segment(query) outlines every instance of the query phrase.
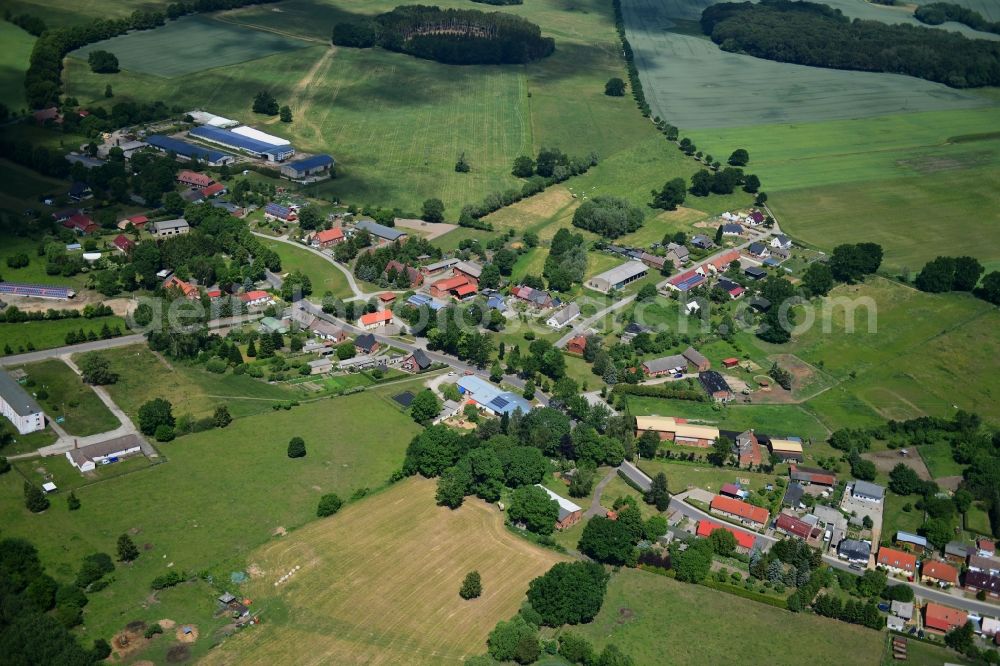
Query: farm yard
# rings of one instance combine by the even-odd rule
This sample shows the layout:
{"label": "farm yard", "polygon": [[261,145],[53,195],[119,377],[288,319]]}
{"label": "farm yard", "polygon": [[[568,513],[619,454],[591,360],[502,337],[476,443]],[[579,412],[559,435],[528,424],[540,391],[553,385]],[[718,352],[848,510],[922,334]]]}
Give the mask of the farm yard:
{"label": "farm yard", "polygon": [[[632,656],[638,664],[662,663],[663,655],[670,655],[670,664],[685,665],[726,663],[737,653],[741,663],[799,664],[817,659],[817,655],[829,655],[838,664],[871,666],[882,649],[882,635],[857,626],[806,614],[795,614],[701,586],[680,583],[666,577],[639,570],[623,569],[612,577],[602,609],[593,622],[573,629],[591,640],[598,649],[611,642]],[[730,632],[721,628],[738,617],[740,636],[736,645]]]}
{"label": "farm yard", "polygon": [[[109,636],[132,618],[154,622],[162,611],[155,605],[143,608],[152,578],[173,569],[193,574],[205,570],[227,578],[230,572],[245,565],[245,557],[277,532],[292,531],[315,517],[316,504],[322,493],[335,492],[345,499],[358,489],[380,487],[400,464],[406,445],[419,428],[384,396],[368,392],[234,420],[229,427],[185,436],[158,448],[166,461],[149,467],[144,460],[127,474],[93,482],[83,478],[62,456],[18,463],[19,473],[0,475],[0,517],[5,537],[26,537],[36,544],[51,574],[62,580],[72,579],[83,556],[96,551],[113,552],[117,536],[129,530],[144,553],[129,567],[118,568],[113,586],[89,596],[83,640]],[[30,514],[23,505],[22,486],[25,477],[40,484],[40,469],[52,474],[60,488],[45,514]],[[287,441],[294,434],[306,440],[307,457],[293,460],[286,456]],[[69,513],[63,496],[73,489],[83,505],[79,511]],[[201,603],[214,607],[211,587],[198,583],[204,590]],[[276,503],[271,489],[280,489],[281,501]],[[115,465],[100,471],[114,474]]]}
{"label": "farm yard", "polygon": [[[397,484],[379,494],[347,507],[335,516],[318,521],[284,538],[270,542],[247,556],[252,568],[258,572],[242,591],[254,598],[264,623],[224,642],[206,657],[209,664],[269,664],[277,661],[384,664],[404,662],[414,664],[455,662],[485,650],[485,638],[497,621],[510,617],[522,604],[528,581],[564,558],[520,539],[505,529],[500,511],[472,497],[457,511],[434,505],[435,482],[415,477]],[[469,570],[479,570],[483,580],[483,597],[465,602],[457,594],[463,578]],[[281,575],[300,566],[286,582],[274,585]]]}

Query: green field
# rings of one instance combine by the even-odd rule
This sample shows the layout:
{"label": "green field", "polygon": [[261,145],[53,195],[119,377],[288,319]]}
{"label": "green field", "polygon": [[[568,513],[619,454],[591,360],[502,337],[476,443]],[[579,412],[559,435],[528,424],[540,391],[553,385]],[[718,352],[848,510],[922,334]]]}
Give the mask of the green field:
{"label": "green field", "polygon": [[129,333],[122,318],[114,316],[87,319],[82,317],[49,321],[32,321],[14,324],[0,322],[0,355],[2,355],[8,344],[13,354],[28,351],[28,342],[39,350],[66,346],[66,336],[70,331],[77,332],[82,329],[85,334],[92,332],[99,336],[102,328],[106,323],[112,330],[117,325],[124,335]]}
{"label": "green field", "polygon": [[4,44],[0,57],[0,95],[2,95],[3,103],[12,113],[19,112],[24,109],[25,102],[24,93],[24,73],[27,69],[29,56],[35,40],[33,36],[13,24],[6,21],[0,21],[0,43]]}
{"label": "green field", "polygon": [[117,0],[113,3],[106,0],[79,0],[69,3],[59,0],[10,0],[4,4],[15,13],[28,13],[40,17],[50,26],[76,25],[95,19],[123,18],[137,10],[164,10],[164,3],[160,0]]}
{"label": "green field", "polygon": [[932,444],[926,444],[916,447],[918,453],[926,466],[932,478],[937,479],[944,477],[961,476],[965,466],[958,463],[954,460],[951,446],[946,442],[936,442]]}
{"label": "green field", "polygon": [[[194,573],[210,569],[219,577],[247,565],[244,558],[281,528],[292,531],[315,517],[316,502],[323,493],[336,492],[346,498],[359,488],[380,486],[399,465],[409,439],[419,428],[384,396],[364,393],[236,420],[228,428],[189,435],[160,447],[168,462],[88,485],[63,457],[46,458],[42,466],[54,475],[63,494],[74,488],[83,508],[69,514],[63,495],[54,495],[50,510],[35,516],[24,509],[20,475],[11,473],[0,477],[0,524],[4,524],[4,536],[26,537],[36,544],[52,575],[64,580],[73,576],[82,556],[95,551],[114,552],[116,536],[131,529],[143,553],[132,567],[118,567],[113,585],[91,596],[85,614],[84,639],[106,638],[133,618],[155,621],[162,609],[142,603],[149,595],[149,582],[170,567]],[[306,439],[307,457],[293,460],[286,457],[286,443],[293,434]],[[215,607],[214,594],[206,593],[200,603],[185,607],[189,613]],[[20,467],[33,481],[40,482],[35,463]]]}
{"label": "green field", "polygon": [[47,416],[51,419],[63,417],[65,421],[59,425],[68,433],[74,435],[85,436],[113,430],[121,424],[94,392],[70,367],[60,360],[54,359],[21,367],[28,373],[28,377],[36,382],[36,386],[26,389],[36,394],[43,388],[48,394],[48,399],[38,399]]}
{"label": "green field", "polygon": [[[886,494],[882,528],[882,541],[886,543],[892,543],[896,532],[901,530],[916,533],[924,521],[924,512],[915,508],[916,503],[922,498],[918,495],[900,496],[890,492]],[[910,511],[904,511],[903,507],[909,503]]]}
{"label": "green field", "polygon": [[[590,639],[598,649],[609,643],[616,644],[639,664],[663,664],[666,654],[671,665],[730,663],[737,654],[739,663],[795,665],[807,662],[873,666],[882,650],[882,634],[865,628],[806,614],[795,614],[701,586],[679,583],[669,578],[639,570],[623,569],[612,577],[602,609],[592,623],[571,628]],[[720,629],[735,620],[739,622],[738,635]]]}
{"label": "green field", "polygon": [[757,490],[775,482],[776,476],[733,469],[724,469],[711,466],[669,462],[662,460],[644,460],[637,464],[651,478],[662,471],[667,477],[670,491],[675,494],[683,492],[692,487],[697,487],[717,493],[723,484],[735,482],[737,479],[746,480],[745,487],[751,490]]}
{"label": "green field", "polygon": [[[853,119],[894,113],[964,108],[983,105],[984,101],[973,92],[954,90],[943,85],[901,75],[815,68],[766,60],[725,52],[703,36],[671,32],[675,18],[698,21],[701,7],[712,3],[688,1],[626,0],[622,3],[628,38],[634,51],[646,98],[655,114],[684,129],[698,129],[744,125],[810,122],[834,119]],[[728,144],[717,147],[706,144],[709,152],[721,152]],[[858,6],[866,4],[861,0],[852,0]]]}
{"label": "green field", "polygon": [[334,295],[342,299],[352,297],[354,294],[343,272],[321,257],[304,248],[299,248],[280,241],[270,241],[262,239],[263,244],[277,253],[281,259],[282,265],[282,272],[286,273],[297,270],[308,276],[311,281],[314,295],[321,296],[327,291],[331,291]]}
{"label": "green field", "polygon": [[[191,16],[168,22],[165,26],[153,30],[137,31],[85,46],[70,55],[83,61],[94,50],[110,51],[116,55],[123,70],[163,77],[175,77],[261,58],[277,53],[299,50],[307,46],[304,42],[271,32],[258,31],[200,16]],[[116,76],[102,75],[110,83],[116,83]]]}
{"label": "green field", "polygon": [[119,374],[119,381],[107,388],[113,399],[133,420],[137,419],[138,409],[147,401],[160,396],[172,402],[174,415],[189,414],[196,418],[210,416],[217,405],[225,404],[234,418],[271,412],[273,403],[291,400],[302,395],[282,386],[268,384],[245,375],[239,376],[228,373],[223,376],[208,372],[201,367],[169,362],[150,351],[144,344],[101,352],[111,361],[111,369]]}
{"label": "green field", "polygon": [[[44,208],[39,201],[40,195],[54,195],[65,192],[68,188],[66,182],[46,177],[6,160],[0,160],[0,172],[4,173],[4,178],[0,179],[0,210],[7,211],[16,217],[22,216],[28,209],[38,210]],[[6,236],[0,250],[0,257],[5,257],[14,249],[16,241]],[[18,138],[26,137],[28,128],[18,124],[16,134]],[[5,272],[9,272],[5,263],[0,265]],[[10,131],[5,138],[10,138],[14,133]],[[34,250],[36,243],[32,243],[30,248]],[[42,264],[42,273],[44,276],[44,264]],[[32,251],[28,256],[34,256]]]}

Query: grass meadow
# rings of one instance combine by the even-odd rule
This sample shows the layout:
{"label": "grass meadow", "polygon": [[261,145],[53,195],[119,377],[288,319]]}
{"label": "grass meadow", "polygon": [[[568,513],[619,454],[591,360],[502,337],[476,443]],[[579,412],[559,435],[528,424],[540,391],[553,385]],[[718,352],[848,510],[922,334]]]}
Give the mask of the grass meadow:
{"label": "grass meadow", "polygon": [[[663,663],[665,655],[669,655],[669,664],[726,664],[735,657],[742,663],[793,665],[816,660],[818,654],[831,656],[823,661],[870,666],[882,648],[882,633],[813,615],[792,613],[701,586],[680,583],[666,577],[639,570],[623,569],[612,577],[602,609],[592,623],[571,628],[592,641],[599,650],[609,643],[616,644],[639,664]],[[739,623],[738,640],[729,631],[719,629],[734,621]]]}
{"label": "grass meadow", "polygon": [[[500,510],[472,497],[457,511],[434,505],[435,482],[417,478],[403,481],[377,495],[347,507],[335,516],[317,521],[283,539],[271,541],[248,555],[248,562],[261,572],[242,591],[253,598],[265,622],[226,641],[207,656],[206,664],[269,664],[279,662],[447,664],[484,651],[486,637],[497,621],[510,617],[521,606],[528,582],[564,558],[556,553],[533,545],[506,531]],[[463,601],[457,593],[464,575],[472,569],[481,572],[484,594],[476,600]],[[300,567],[291,579],[277,586],[274,581],[294,567]]]}
{"label": "grass meadow", "polygon": [[77,332],[82,329],[86,333],[92,332],[99,336],[103,325],[107,324],[112,330],[117,325],[123,334],[128,334],[123,318],[115,316],[90,318],[79,318],[48,321],[32,321],[13,324],[0,322],[0,355],[9,346],[13,354],[27,351],[29,342],[37,350],[61,347],[66,345],[66,336],[70,331]]}
{"label": "grass meadow", "polygon": [[[0,273],[6,281],[59,286],[63,286],[80,290],[86,285],[87,277],[83,272],[68,278],[61,275],[48,275],[45,269],[46,265],[46,258],[38,256],[37,250],[42,241],[37,238],[18,237],[5,232],[0,250]],[[29,259],[28,265],[20,268],[10,268],[6,263],[6,258],[24,253]],[[16,187],[20,184],[18,176],[23,174],[15,170],[10,175],[13,182],[11,186]]]}
{"label": "grass meadow", "polygon": [[0,21],[0,43],[4,44],[0,57],[0,93],[4,103],[11,112],[19,112],[25,108],[24,85],[24,73],[27,69],[29,56],[35,40],[34,37],[19,27],[7,21]]}
{"label": "grass meadow", "polygon": [[263,244],[277,253],[281,259],[282,265],[282,272],[286,273],[298,270],[310,278],[314,295],[322,296],[326,291],[330,291],[336,296],[343,299],[354,295],[344,273],[329,262],[304,248],[299,248],[280,241],[272,241],[260,239]]}
{"label": "grass meadow", "polygon": [[96,19],[124,18],[137,10],[164,10],[163,3],[157,0],[117,0],[113,3],[106,0],[80,0],[70,3],[59,0],[10,0],[5,4],[14,14],[27,13],[40,17],[50,26],[61,26],[77,25]]}
{"label": "grass meadow", "polygon": [[[5,211],[16,217],[21,217],[28,208],[40,209],[39,196],[61,193],[68,189],[65,182],[43,176],[26,168],[8,161],[0,159],[0,171],[4,176],[0,181],[0,211]],[[0,249],[0,257],[6,257],[14,244],[8,235]],[[23,136],[19,125],[17,132],[10,132],[8,136],[14,135]],[[8,273],[5,263],[0,266]],[[30,249],[34,250],[35,245],[33,243]],[[28,256],[34,256],[32,252]]]}
{"label": "grass meadow", "polygon": [[[385,396],[369,392],[239,419],[226,428],[186,436],[159,447],[167,462],[150,466],[137,466],[129,473],[93,483],[74,471],[62,456],[19,465],[18,472],[0,476],[0,524],[4,524],[4,536],[29,538],[38,548],[50,574],[61,580],[71,580],[83,555],[97,551],[113,553],[118,535],[129,530],[143,553],[134,565],[117,569],[114,582],[105,590],[91,595],[85,614],[84,639],[107,637],[133,619],[156,621],[165,610],[147,604],[150,580],[172,568],[192,573],[211,571],[228,579],[229,572],[243,569],[246,557],[278,531],[293,531],[314,518],[317,500],[324,493],[335,492],[346,498],[359,488],[380,486],[400,464],[407,442],[420,428]],[[52,506],[43,514],[32,514],[23,507],[22,473],[35,482],[41,482],[39,468],[55,478],[62,492],[52,497]],[[305,438],[307,457],[289,460],[286,455],[287,440],[294,434]],[[183,605],[191,612],[215,607],[214,594],[206,588],[198,603]],[[83,507],[70,514],[63,495],[74,489]]]}
{"label": "grass meadow", "polygon": [[57,358],[21,367],[28,373],[28,377],[36,382],[36,387],[25,389],[36,393],[43,388],[49,396],[39,401],[47,416],[52,419],[63,417],[65,421],[59,425],[71,435],[85,436],[113,430],[121,424],[90,387],[67,365]]}

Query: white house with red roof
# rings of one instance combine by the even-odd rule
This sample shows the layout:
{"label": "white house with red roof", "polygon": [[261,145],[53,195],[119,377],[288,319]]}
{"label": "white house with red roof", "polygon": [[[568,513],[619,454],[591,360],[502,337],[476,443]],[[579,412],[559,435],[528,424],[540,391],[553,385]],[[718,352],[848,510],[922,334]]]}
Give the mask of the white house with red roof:
{"label": "white house with red roof", "polygon": [[130,253],[135,246],[134,242],[123,234],[120,234],[112,241],[112,245],[120,252],[124,254]]}

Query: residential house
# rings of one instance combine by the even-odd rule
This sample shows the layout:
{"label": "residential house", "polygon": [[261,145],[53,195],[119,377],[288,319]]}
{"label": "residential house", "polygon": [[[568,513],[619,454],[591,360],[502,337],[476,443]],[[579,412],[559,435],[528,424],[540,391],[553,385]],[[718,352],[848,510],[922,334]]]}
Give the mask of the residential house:
{"label": "residential house", "polygon": [[486,304],[489,309],[498,311],[502,313],[507,310],[507,304],[502,294],[498,293],[488,293]]}
{"label": "residential house", "polygon": [[469,283],[477,287],[483,268],[481,265],[471,261],[462,261],[454,265],[453,269],[453,273],[456,277],[460,275],[465,277]]}
{"label": "residential house", "polygon": [[308,328],[318,338],[338,344],[347,340],[348,336],[345,330],[340,327],[326,321],[317,318]]}
{"label": "residential house", "polygon": [[345,240],[343,229],[340,227],[335,227],[330,229],[317,231],[312,237],[310,244],[315,248],[324,249],[339,244]]}
{"label": "residential house", "polygon": [[914,602],[892,601],[890,607],[890,611],[893,615],[902,619],[907,622],[913,619],[914,611]]}
{"label": "residential house", "polygon": [[686,372],[688,363],[685,357],[680,354],[644,361],[642,367],[644,374],[650,377],[654,377],[666,375],[671,375],[675,373]]}
{"label": "residential house", "polygon": [[162,238],[189,233],[190,227],[185,218],[177,218],[177,219],[157,221],[152,223],[152,235],[157,238]]}
{"label": "residential house", "polygon": [[982,557],[993,558],[996,553],[996,547],[994,542],[988,538],[982,537],[977,540],[977,554]]}
{"label": "residential house", "polygon": [[648,267],[640,261],[633,260],[616,266],[593,277],[584,284],[589,288],[606,294],[612,291],[621,289],[648,274]]}
{"label": "residential house", "polygon": [[378,328],[393,324],[393,314],[391,310],[383,310],[381,311],[365,314],[360,317],[357,326],[365,330],[374,330]]}
{"label": "residential house", "polygon": [[285,223],[292,222],[297,220],[297,212],[290,207],[271,202],[267,204],[264,209],[264,216],[265,220],[272,221],[277,220]]}
{"label": "residential house", "polygon": [[877,564],[885,568],[891,573],[912,576],[916,573],[916,557],[912,554],[899,550],[883,546],[879,550],[877,558]]}
{"label": "residential house", "polygon": [[991,575],[983,571],[968,571],[965,575],[964,584],[965,588],[972,592],[984,591],[988,595],[994,598],[1000,597],[1000,576]]}
{"label": "residential house", "polygon": [[743,228],[740,224],[730,223],[722,225],[722,236],[741,236],[743,233]]}
{"label": "residential house", "polygon": [[407,278],[410,288],[415,288],[423,283],[424,275],[417,269],[411,266],[406,265],[394,259],[387,262],[383,275],[391,282],[400,274],[405,274]]}
{"label": "residential house", "polygon": [[760,466],[763,462],[763,455],[761,446],[753,430],[746,430],[738,435],[735,439],[735,452],[737,456],[739,466],[743,467]]}
{"label": "residential house", "polygon": [[897,531],[895,538],[895,543],[901,547],[917,554],[921,554],[926,551],[929,547],[926,537],[903,531]]}
{"label": "residential house", "polygon": [[792,515],[784,513],[780,513],[777,518],[775,525],[776,530],[790,536],[793,536],[805,540],[809,539],[813,534],[814,528],[808,523]]}
{"label": "residential house", "polygon": [[704,274],[697,271],[697,269],[693,269],[677,275],[669,279],[666,284],[667,288],[674,291],[682,292],[686,292],[705,283],[707,279]]}
{"label": "residential house", "polygon": [[969,555],[967,565],[969,571],[978,572],[984,572],[994,576],[1000,575],[1000,560],[981,556],[977,554],[973,553]]}
{"label": "residential house", "polygon": [[713,426],[697,425],[687,423],[684,419],[679,419],[671,417],[647,416],[636,416],[636,436],[640,437],[645,432],[656,432],[662,441],[672,441],[679,445],[707,448],[711,446],[720,435],[719,429]]}
{"label": "residential house", "polygon": [[837,481],[835,475],[825,470],[815,468],[803,467],[793,463],[790,467],[789,475],[791,480],[799,483],[803,485],[820,485],[830,487],[836,486]]}
{"label": "residential house", "polygon": [[712,365],[706,357],[692,347],[689,347],[682,352],[682,356],[690,363],[697,372],[705,372],[709,370]]}
{"label": "residential house", "polygon": [[744,218],[744,223],[749,226],[756,227],[762,225],[767,220],[763,213],[757,210],[754,210]]}
{"label": "residential house", "polygon": [[731,497],[735,499],[743,499],[744,493],[736,483],[725,483],[720,487],[719,494],[724,496]]}
{"label": "residential house", "polygon": [[776,249],[787,251],[792,248],[792,241],[786,236],[782,234],[777,234],[770,240],[770,247]]}
{"label": "residential house", "polygon": [[80,181],[73,181],[70,188],[67,193],[69,198],[78,202],[92,197],[93,195],[91,188],[84,182]]}
{"label": "residential house", "polygon": [[715,274],[725,272],[733,262],[738,262],[740,258],[739,250],[733,249],[721,254],[707,261],[696,269],[700,273],[704,275]]}
{"label": "residential house", "polygon": [[536,484],[536,487],[540,488],[546,492],[552,500],[558,504],[558,514],[556,524],[556,528],[561,530],[570,527],[578,522],[582,518],[583,512],[582,508],[569,500],[564,498],[545,487],[540,484]]}
{"label": "residential house", "polygon": [[751,266],[744,269],[744,274],[748,277],[753,280],[760,280],[766,277],[767,273],[765,269],[755,266]]}
{"label": "residential house", "polygon": [[762,259],[770,256],[770,252],[767,246],[761,242],[753,242],[747,248],[747,253],[752,257]]}
{"label": "residential house", "polygon": [[112,245],[120,252],[127,255],[134,249],[135,243],[124,235],[120,234],[112,241]]}
{"label": "residential house", "polygon": [[569,304],[549,317],[546,322],[547,325],[555,329],[560,329],[568,325],[574,320],[579,317],[581,313],[580,306],[575,302]]}
{"label": "residential house", "polygon": [[931,632],[942,635],[947,633],[954,629],[965,625],[968,620],[968,615],[965,611],[952,608],[932,602],[928,602],[924,608],[924,629]]}
{"label": "residential house", "polygon": [[62,226],[72,230],[81,235],[90,234],[99,231],[100,226],[93,221],[89,216],[83,213],[76,213],[62,221]]}
{"label": "residential house", "polygon": [[447,400],[443,404],[441,410],[436,418],[434,419],[433,424],[438,424],[460,413],[462,405],[458,402]]}
{"label": "residential house", "polygon": [[920,572],[920,578],[921,582],[926,583],[936,584],[942,587],[957,586],[959,582],[959,571],[954,567],[943,562],[933,560],[923,561]]}
{"label": "residential house", "polygon": [[373,334],[369,333],[367,333],[356,336],[354,343],[356,351],[361,354],[368,355],[372,354],[377,351],[380,345]]}
{"label": "residential house", "polygon": [[142,452],[142,440],[137,434],[129,434],[101,442],[83,446],[76,446],[65,453],[67,460],[82,473],[92,471],[99,465],[107,464],[115,462],[122,458]]}
{"label": "residential house", "polygon": [[633,340],[640,334],[645,333],[652,333],[652,329],[634,322],[627,325],[623,330],[620,336],[622,343],[629,343]]}
{"label": "residential house", "polygon": [[188,170],[182,170],[177,174],[176,179],[178,183],[199,190],[206,188],[216,183],[214,179],[208,175]]}
{"label": "residential house", "polygon": [[782,502],[783,505],[795,509],[799,508],[802,498],[805,493],[805,488],[797,483],[791,481],[787,487]]}
{"label": "residential house", "polygon": [[9,374],[0,367],[0,413],[12,423],[17,432],[23,435],[45,429],[45,418],[43,410],[32,396]]}
{"label": "residential house", "polygon": [[551,295],[545,291],[526,286],[516,286],[511,289],[511,295],[525,302],[538,309],[546,309],[553,306],[556,303]]}
{"label": "residential house", "polygon": [[586,349],[587,339],[585,336],[580,335],[572,338],[566,343],[566,352],[582,355]]}
{"label": "residential house", "polygon": [[993,640],[994,643],[1000,645],[1000,638],[996,637],[1000,634],[1000,619],[989,617],[983,617],[980,626],[982,636]]}
{"label": "residential house", "polygon": [[147,216],[143,215],[134,215],[117,222],[117,228],[123,231],[127,229],[130,224],[136,229],[142,229],[149,221]]}
{"label": "residential house", "polygon": [[731,498],[715,495],[710,504],[711,512],[739,522],[744,525],[759,530],[765,527],[769,519],[769,512],[764,508],[755,506],[745,502]]}
{"label": "residential house", "polygon": [[504,414],[512,414],[519,410],[526,414],[532,409],[530,403],[518,394],[504,390],[489,382],[475,375],[467,375],[460,378],[457,385],[464,398],[482,410],[494,416],[500,416]]}
{"label": "residential house", "polygon": [[969,546],[963,543],[957,541],[953,541],[946,544],[944,552],[946,560],[954,564],[961,565],[965,565],[969,554]]}
{"label": "residential house", "polygon": [[735,300],[741,297],[745,293],[745,289],[739,284],[727,278],[720,277],[716,283],[716,285],[728,294],[731,300]]}
{"label": "residential house", "polygon": [[842,539],[838,545],[837,549],[838,557],[847,561],[853,564],[865,565],[869,562],[871,549],[871,545],[867,542],[851,539]]}
{"label": "residential house", "polygon": [[720,524],[707,520],[699,520],[696,529],[696,536],[706,538],[710,536],[713,532],[719,529],[723,529],[729,531],[736,539],[737,546],[735,551],[742,554],[749,553],[753,548],[757,538],[754,535],[727,525]]}
{"label": "residential house", "polygon": [[261,309],[268,306],[274,302],[271,296],[268,292],[260,290],[252,290],[239,295],[240,300],[248,309]]}
{"label": "residential house", "polygon": [[748,302],[750,308],[759,313],[765,313],[770,310],[771,304],[768,299],[761,297],[755,297]]}
{"label": "residential house", "polygon": [[852,497],[859,500],[876,503],[881,503],[885,494],[885,488],[877,484],[861,480],[855,480],[851,492]]}
{"label": "residential house", "polygon": [[690,239],[690,243],[694,246],[701,249],[709,249],[715,246],[712,240],[706,236],[701,234],[697,234]]}
{"label": "residential house", "polygon": [[307,365],[310,369],[310,375],[327,374],[333,370],[333,363],[331,359],[326,358],[319,359],[307,362]]}
{"label": "residential house", "polygon": [[403,370],[414,373],[418,373],[426,370],[430,368],[432,364],[431,360],[423,350],[419,349],[415,349],[410,355],[401,362],[400,366]]}
{"label": "residential house", "polygon": [[197,287],[179,278],[175,275],[171,275],[163,284],[164,290],[178,290],[187,300],[197,300],[199,297],[199,292]]}
{"label": "residential house", "polygon": [[717,402],[728,402],[734,399],[735,395],[722,375],[715,371],[708,371],[699,373],[698,379],[703,388],[710,397]]}
{"label": "residential house", "polygon": [[640,260],[649,267],[655,270],[662,271],[668,260],[668,258],[666,257],[654,255],[644,252],[640,256]]}
{"label": "residential house", "polygon": [[675,269],[678,269],[690,260],[690,252],[686,246],[674,243],[668,243],[667,248],[666,259],[674,264]]}

